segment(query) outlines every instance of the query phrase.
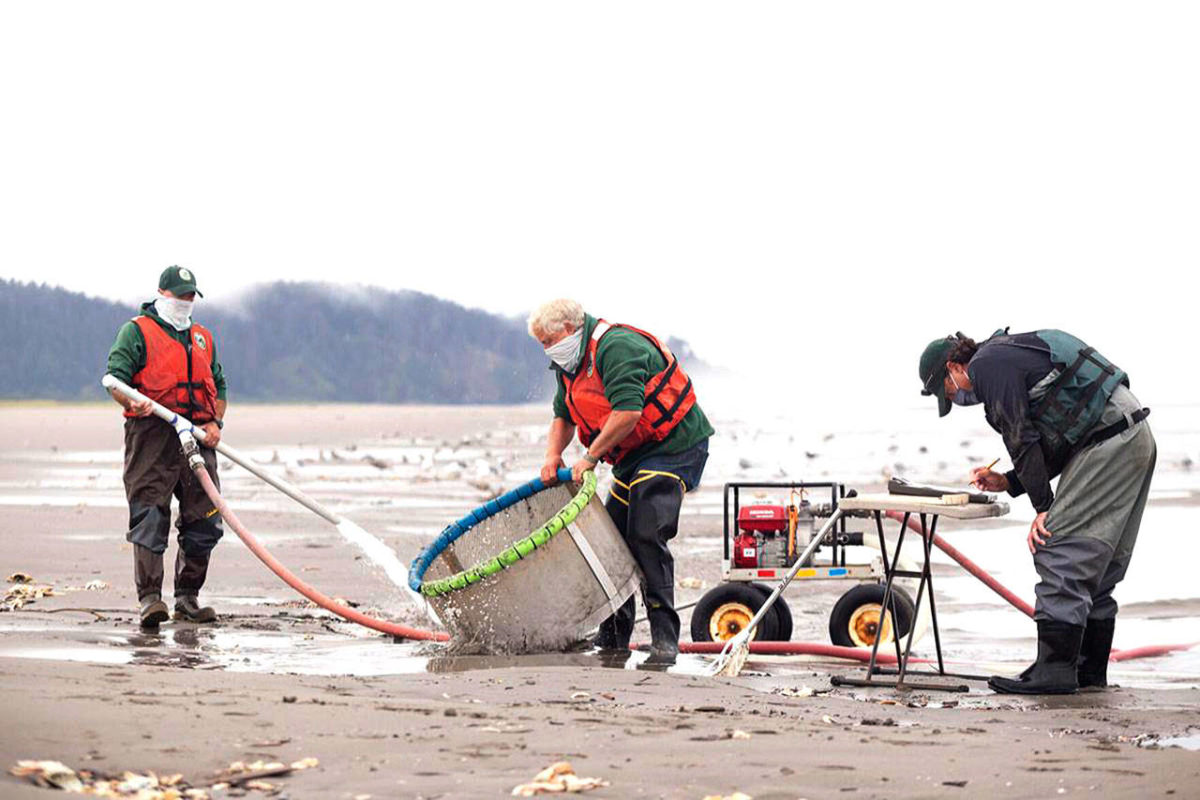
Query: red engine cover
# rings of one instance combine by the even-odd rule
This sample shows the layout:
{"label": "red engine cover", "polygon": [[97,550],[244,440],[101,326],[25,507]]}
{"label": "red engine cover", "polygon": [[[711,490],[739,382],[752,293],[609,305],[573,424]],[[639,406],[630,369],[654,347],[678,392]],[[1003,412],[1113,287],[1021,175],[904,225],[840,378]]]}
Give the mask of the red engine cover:
{"label": "red engine cover", "polygon": [[770,532],[782,532],[787,530],[787,512],[785,506],[775,505],[750,505],[739,508],[738,525],[739,530]]}
{"label": "red engine cover", "polygon": [[738,568],[753,568],[758,566],[759,558],[757,538],[753,534],[741,533],[734,538],[733,559],[733,567]]}

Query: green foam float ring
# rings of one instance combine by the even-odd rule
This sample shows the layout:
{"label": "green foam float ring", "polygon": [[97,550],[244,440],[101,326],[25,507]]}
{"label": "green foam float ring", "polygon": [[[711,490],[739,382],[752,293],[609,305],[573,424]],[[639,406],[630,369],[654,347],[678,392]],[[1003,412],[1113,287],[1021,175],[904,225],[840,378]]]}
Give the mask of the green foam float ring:
{"label": "green foam float ring", "polygon": [[435,597],[463,589],[493,575],[529,556],[537,549],[543,547],[556,535],[574,521],[595,495],[597,480],[594,472],[586,472],[579,490],[570,501],[544,524],[525,537],[512,543],[495,556],[485,559],[469,568],[443,579],[421,582],[421,593],[426,596]]}

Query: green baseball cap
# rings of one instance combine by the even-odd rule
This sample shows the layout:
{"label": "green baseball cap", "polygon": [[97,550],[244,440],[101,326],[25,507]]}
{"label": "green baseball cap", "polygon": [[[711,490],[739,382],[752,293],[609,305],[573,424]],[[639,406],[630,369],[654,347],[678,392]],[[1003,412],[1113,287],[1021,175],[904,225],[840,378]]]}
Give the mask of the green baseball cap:
{"label": "green baseball cap", "polygon": [[937,396],[939,416],[944,417],[950,412],[952,405],[950,399],[946,397],[944,385],[947,358],[957,341],[954,336],[935,339],[926,347],[921,356],[919,366],[919,376],[923,385],[922,396]]}
{"label": "green baseball cap", "polygon": [[159,289],[170,291],[173,295],[177,296],[195,291],[198,296],[203,297],[202,293],[197,288],[194,273],[185,268],[177,266],[170,266],[161,273],[159,281]]}

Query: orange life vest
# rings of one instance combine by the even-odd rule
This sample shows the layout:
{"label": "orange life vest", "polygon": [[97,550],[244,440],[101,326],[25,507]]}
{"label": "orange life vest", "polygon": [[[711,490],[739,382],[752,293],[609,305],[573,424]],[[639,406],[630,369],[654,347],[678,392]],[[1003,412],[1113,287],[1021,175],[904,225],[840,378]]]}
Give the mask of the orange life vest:
{"label": "orange life vest", "polygon": [[[205,423],[215,419],[217,393],[211,366],[214,349],[214,340],[210,330],[194,322],[189,330],[190,348],[167,333],[158,322],[149,316],[141,315],[132,320],[142,331],[146,349],[145,365],[133,378],[133,386],[149,398],[197,423]],[[126,412],[127,418],[133,414]]]}
{"label": "orange life vest", "polygon": [[615,464],[631,452],[651,441],[662,441],[687,414],[696,402],[692,382],[669,349],[650,333],[628,325],[611,325],[603,320],[599,320],[587,345],[587,349],[573,379],[560,370],[568,412],[577,428],[579,438],[586,448],[595,439],[612,413],[612,408],[606,396],[602,378],[596,365],[596,355],[601,338],[614,327],[629,329],[648,339],[660,351],[668,365],[648,381],[645,387],[645,405],[636,427],[622,442],[603,456],[603,461]]}

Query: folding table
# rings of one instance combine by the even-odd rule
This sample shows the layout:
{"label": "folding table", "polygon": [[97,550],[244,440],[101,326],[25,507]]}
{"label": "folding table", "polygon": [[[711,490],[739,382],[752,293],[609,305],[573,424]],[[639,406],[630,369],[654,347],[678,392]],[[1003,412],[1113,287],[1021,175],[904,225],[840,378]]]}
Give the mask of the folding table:
{"label": "folding table", "polygon": [[[970,688],[964,684],[950,685],[906,681],[907,676],[953,677],[974,680],[986,680],[987,676],[945,672],[930,563],[933,541],[939,517],[943,516],[955,519],[977,519],[1003,516],[1008,513],[1008,505],[1002,502],[951,504],[939,497],[919,497],[895,494],[870,494],[842,498],[838,507],[844,511],[872,512],[876,522],[886,581],[879,627],[864,678],[833,676],[831,682],[836,686],[889,686],[894,688],[966,692]],[[890,558],[882,524],[883,513],[890,511],[904,513],[895,555],[900,553],[912,515],[919,515],[925,562],[919,571],[898,569],[898,558]],[[936,672],[912,672],[907,669],[916,630],[916,620],[927,587],[931,624],[934,637],[938,668]],[[893,586],[896,577],[919,578],[914,614],[903,653],[901,648]],[[876,665],[887,609],[891,609],[898,669],[889,671]],[[897,676],[895,680],[880,680],[877,675],[892,674]]]}

